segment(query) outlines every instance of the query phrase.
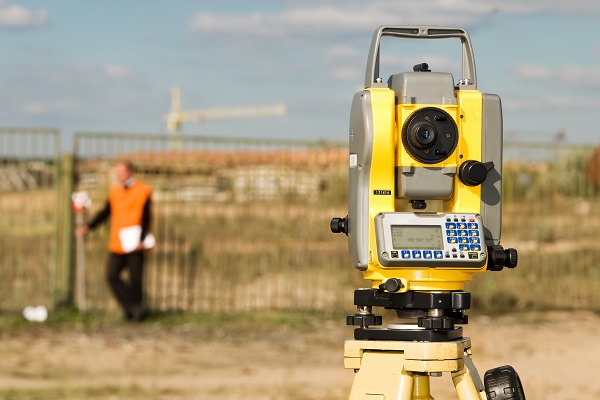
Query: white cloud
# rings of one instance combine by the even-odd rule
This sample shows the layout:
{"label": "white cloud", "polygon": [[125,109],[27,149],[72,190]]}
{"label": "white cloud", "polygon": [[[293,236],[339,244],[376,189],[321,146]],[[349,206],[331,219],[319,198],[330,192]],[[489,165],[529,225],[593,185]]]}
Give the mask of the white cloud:
{"label": "white cloud", "polygon": [[506,110],[524,112],[532,112],[551,113],[562,112],[571,110],[584,111],[600,111],[600,103],[591,98],[584,96],[571,96],[563,95],[559,96],[529,97],[520,97],[514,95],[502,99],[503,106]]}
{"label": "white cloud", "polygon": [[65,99],[54,99],[46,101],[31,101],[24,103],[21,108],[24,115],[39,116],[48,115],[56,113],[72,113],[81,110],[81,105],[78,101]]}
{"label": "white cloud", "polygon": [[4,0],[0,0],[0,28],[20,28],[37,27],[45,25],[48,19],[46,11],[33,11],[19,5],[11,4],[7,4]]}
{"label": "white cloud", "polygon": [[342,80],[355,80],[361,78],[364,73],[364,55],[359,53],[355,47],[343,44],[331,47],[326,50],[325,56],[328,66],[329,76],[335,79]]}
{"label": "white cloud", "polygon": [[330,70],[330,74],[333,78],[341,80],[348,80],[355,81],[358,79],[363,77],[364,73],[363,68],[353,67],[342,67],[334,68]]}
{"label": "white cloud", "polygon": [[119,80],[128,78],[132,75],[130,70],[127,68],[123,66],[115,64],[109,64],[104,67],[104,73],[105,73],[107,77],[112,78]]}
{"label": "white cloud", "polygon": [[76,119],[78,114],[91,112],[88,110],[109,109],[114,102],[144,90],[144,81],[127,68],[117,64],[98,65],[94,64],[58,66],[39,65],[22,68],[12,73],[10,80],[6,82],[4,88],[6,92],[12,93],[11,102],[15,114],[33,118],[51,117],[60,115],[70,119]]}
{"label": "white cloud", "polygon": [[364,24],[363,17],[359,11],[353,8],[345,8],[341,9],[331,6],[318,6],[311,8],[304,7],[290,9],[272,13],[262,12],[254,12],[244,15],[223,15],[207,13],[199,13],[190,20],[190,28],[195,31],[209,33],[215,33],[224,35],[275,36],[289,34],[305,36],[317,33],[321,34],[330,31],[347,30],[349,26],[360,26]]}
{"label": "white cloud", "polygon": [[34,67],[27,72],[31,79],[38,81],[42,85],[48,87],[57,88],[62,85],[66,88],[80,86],[85,86],[89,87],[111,83],[115,83],[133,85],[140,84],[140,79],[132,71],[122,65],[114,64],[96,65],[98,64],[77,64],[79,65],[59,66],[40,66]]}
{"label": "white cloud", "polygon": [[425,23],[431,25],[447,25],[456,26],[483,24],[491,15],[498,13],[517,15],[527,15],[541,13],[559,15],[583,15],[588,16],[600,14],[600,3],[596,0],[575,0],[568,2],[553,0],[535,0],[527,2],[520,0],[484,0],[476,2],[469,0],[407,0],[392,2],[385,0],[366,1],[338,1],[336,5],[307,5],[270,12],[252,12],[248,14],[230,14],[198,13],[191,18],[189,26],[193,31],[229,36],[303,36],[322,35],[326,33],[345,33],[349,34],[372,30],[374,26],[385,24]]}
{"label": "white cloud", "polygon": [[[429,1],[429,7],[425,7],[422,1],[408,0],[391,4],[387,1],[376,1],[365,4],[361,2],[353,4],[343,3],[338,6],[324,5],[296,7],[274,12],[254,12],[244,15],[200,13],[191,18],[189,27],[194,31],[230,36],[303,36],[322,35],[326,33],[353,33],[373,30],[373,26],[389,23],[400,24],[418,20],[425,21],[429,24],[442,24],[452,22],[453,25],[476,22],[479,13],[490,14],[494,7],[484,6],[474,7],[467,2],[457,8],[443,0]],[[436,10],[436,13],[428,13],[428,10]]]}
{"label": "white cloud", "polygon": [[514,68],[514,73],[518,76],[522,78],[529,79],[546,80],[552,77],[553,73],[549,67],[541,65],[522,65]]}
{"label": "white cloud", "polygon": [[573,0],[569,1],[551,0],[546,1],[542,0],[537,0],[526,2],[519,0],[508,0],[504,1],[494,1],[498,6],[499,11],[508,14],[542,14],[540,13],[562,16],[590,16],[600,14],[600,2],[593,0]]}
{"label": "white cloud", "polygon": [[537,81],[546,82],[550,84],[561,86],[567,86],[579,88],[600,88],[600,67],[596,66],[585,66],[572,64],[553,68],[543,65],[522,65],[514,69],[515,75],[522,78]]}
{"label": "white cloud", "polygon": [[24,114],[33,115],[40,115],[48,113],[49,111],[47,104],[37,101],[30,101],[32,102],[28,102],[22,106],[22,109]]}
{"label": "white cloud", "polygon": [[[414,0],[391,1],[387,0],[334,0],[324,3],[308,0],[303,2],[284,2],[275,10],[254,10],[246,12],[199,12],[189,19],[189,29],[228,46],[246,46],[246,40],[260,40],[262,48],[270,48],[264,40],[291,42],[291,38],[311,44],[318,36],[319,44],[334,46],[324,50],[315,42],[313,52],[320,52],[318,60],[326,63],[328,76],[342,80],[353,79],[357,74],[354,70],[364,68],[365,59],[364,48],[357,55],[358,41],[369,37],[377,25],[425,24],[430,25],[463,26],[470,29],[488,23],[495,14],[510,15],[600,15],[600,0],[575,0],[567,4],[555,0],[532,0],[525,2],[521,0]],[[460,72],[460,62],[428,56],[423,58],[437,71]],[[519,74],[532,74],[536,76],[548,76],[553,72],[540,70],[522,70]],[[413,64],[412,60],[404,60],[403,69],[410,70]]]}
{"label": "white cloud", "polygon": [[355,47],[343,44],[345,45],[338,45],[331,47],[327,50],[327,57],[336,61],[340,58],[354,58],[358,56],[361,57],[365,56],[359,53]]}

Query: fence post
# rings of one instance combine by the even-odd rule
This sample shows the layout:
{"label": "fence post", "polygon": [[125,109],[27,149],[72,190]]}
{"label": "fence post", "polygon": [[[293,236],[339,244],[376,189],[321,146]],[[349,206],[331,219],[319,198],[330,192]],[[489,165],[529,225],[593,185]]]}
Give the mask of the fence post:
{"label": "fence post", "polygon": [[74,189],[74,155],[65,155],[61,158],[60,165],[60,172],[59,177],[60,181],[59,211],[58,226],[59,224],[59,231],[56,275],[54,278],[55,285],[54,290],[55,307],[73,303],[72,273],[73,267],[73,239],[74,235],[73,214],[71,208],[71,195]]}

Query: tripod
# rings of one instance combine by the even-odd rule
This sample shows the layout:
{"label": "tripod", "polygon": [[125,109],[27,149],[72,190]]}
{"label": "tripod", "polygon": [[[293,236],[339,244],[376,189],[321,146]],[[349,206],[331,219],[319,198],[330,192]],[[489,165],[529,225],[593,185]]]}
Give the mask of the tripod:
{"label": "tripod", "polygon": [[[344,355],[344,368],[353,369],[356,373],[349,400],[433,400],[430,391],[430,377],[450,373],[459,400],[500,400],[525,399],[520,379],[512,367],[504,366],[487,371],[482,381],[471,358],[471,340],[462,336],[462,328],[455,327],[454,323],[466,324],[468,320],[463,311],[470,307],[470,294],[465,292],[418,292],[390,293],[373,289],[355,290],[355,302],[358,307],[358,313],[347,317],[348,325],[360,325],[355,331],[355,339],[346,341]],[[371,313],[372,306],[382,306],[396,310],[399,316],[417,319],[418,325],[392,325],[388,328],[369,328],[373,325],[381,325],[382,318]],[[430,308],[434,305],[439,308]]]}

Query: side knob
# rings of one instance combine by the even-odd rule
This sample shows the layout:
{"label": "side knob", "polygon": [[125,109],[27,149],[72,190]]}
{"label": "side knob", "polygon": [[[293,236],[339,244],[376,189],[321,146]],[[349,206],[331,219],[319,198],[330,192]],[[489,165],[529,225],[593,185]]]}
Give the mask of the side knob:
{"label": "side knob", "polygon": [[331,232],[336,233],[343,233],[348,234],[348,217],[344,217],[346,218],[332,218],[330,222],[330,228]]}
{"label": "side knob", "polygon": [[515,268],[518,263],[518,254],[516,249],[512,248],[505,249],[500,245],[493,245],[488,247],[488,260],[487,269],[494,271],[501,271],[504,267],[509,268]]}
{"label": "side knob", "polygon": [[485,163],[473,160],[467,160],[460,165],[459,170],[459,178],[465,185],[470,186],[476,186],[482,184],[485,180],[489,171],[494,168],[494,163],[490,161]]}
{"label": "side knob", "polygon": [[516,249],[512,248],[509,248],[505,250],[507,256],[507,260],[506,267],[509,268],[514,268],[517,266],[518,262],[518,254]]}

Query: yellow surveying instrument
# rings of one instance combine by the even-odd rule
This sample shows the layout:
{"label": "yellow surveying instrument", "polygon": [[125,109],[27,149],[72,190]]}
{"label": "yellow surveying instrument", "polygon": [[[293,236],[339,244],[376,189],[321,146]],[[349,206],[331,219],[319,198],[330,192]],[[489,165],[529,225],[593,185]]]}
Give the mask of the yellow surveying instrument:
{"label": "yellow surveying instrument", "polygon": [[[347,235],[351,262],[371,284],[370,288],[356,290],[354,296],[357,313],[347,317],[347,324],[355,326],[354,339],[345,343],[345,367],[356,371],[350,400],[391,400],[432,399],[430,392],[430,377],[450,372],[459,400],[484,400],[525,399],[520,379],[513,367],[505,366],[486,371],[483,383],[471,359],[470,340],[457,325],[469,322],[465,311],[470,308],[470,294],[462,289],[473,274],[517,267],[517,250],[501,247],[502,110],[499,96],[478,92],[472,46],[467,31],[460,28],[429,26],[382,26],[375,31],[368,56],[364,89],[356,93],[352,103],[349,134],[349,193],[347,218],[332,218],[331,231]],[[408,39],[451,42],[460,42],[462,51],[462,76],[456,81],[451,73],[432,71],[427,63],[416,64],[411,71],[391,74],[385,83],[380,75],[380,46],[382,37]],[[373,306],[394,310],[399,320],[382,328],[382,316],[373,314]]]}

